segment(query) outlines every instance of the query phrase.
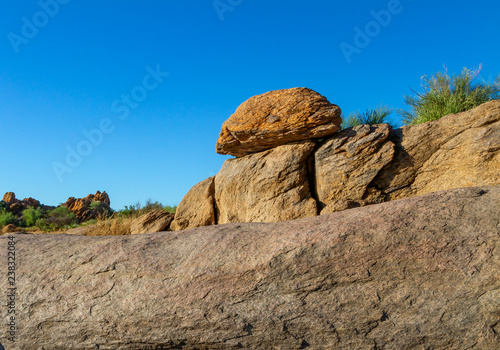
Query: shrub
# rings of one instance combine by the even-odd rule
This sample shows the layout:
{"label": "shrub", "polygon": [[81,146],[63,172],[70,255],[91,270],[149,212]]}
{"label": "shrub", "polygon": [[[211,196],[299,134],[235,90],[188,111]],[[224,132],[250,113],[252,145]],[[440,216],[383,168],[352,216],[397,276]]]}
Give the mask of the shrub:
{"label": "shrub", "polygon": [[2,201],[0,201],[0,213],[3,213],[7,211],[7,206],[6,202]]}
{"label": "shrub", "polygon": [[475,70],[464,68],[460,74],[452,76],[448,76],[447,71],[436,73],[433,77],[422,76],[422,82],[423,92],[412,91],[416,96],[405,96],[405,103],[410,106],[410,111],[400,110],[399,111],[403,118],[403,122],[408,125],[413,125],[439,119],[448,114],[466,111],[492,99],[498,99],[500,96],[500,75],[497,79],[496,83],[492,84],[485,82],[474,83],[480,72],[481,66]]}
{"label": "shrub", "polygon": [[2,212],[4,213],[0,213],[0,228],[6,226],[6,225],[14,223],[16,219],[14,215],[12,213],[8,212]]}
{"label": "shrub", "polygon": [[342,125],[341,125],[343,129],[356,126],[365,124],[372,125],[376,124],[387,123],[392,124],[388,121],[388,117],[392,114],[392,109],[387,106],[380,106],[374,109],[368,109],[364,112],[357,111],[350,114],[346,121],[343,117]]}
{"label": "shrub", "polygon": [[23,210],[23,217],[24,225],[27,227],[31,227],[36,225],[37,220],[41,219],[44,217],[44,213],[41,208],[36,208],[30,207],[27,209]]}
{"label": "shrub", "polygon": [[138,217],[149,212],[157,210],[164,210],[171,213],[175,213],[177,206],[164,206],[160,203],[158,201],[152,202],[152,200],[148,199],[143,207],[139,201],[134,205],[127,206],[122,210],[118,212],[119,216],[124,217]]}
{"label": "shrub", "polygon": [[89,207],[95,211],[97,217],[101,217],[105,218],[110,216],[113,212],[111,208],[104,203],[99,201],[92,201]]}
{"label": "shrub", "polygon": [[177,205],[171,206],[168,205],[163,207],[163,210],[168,212],[171,213],[176,213]]}
{"label": "shrub", "polygon": [[46,219],[38,219],[35,224],[42,229],[47,230],[60,229],[66,227],[71,227],[77,225],[77,220],[76,215],[67,208],[62,206],[60,206],[53,210],[48,213]]}

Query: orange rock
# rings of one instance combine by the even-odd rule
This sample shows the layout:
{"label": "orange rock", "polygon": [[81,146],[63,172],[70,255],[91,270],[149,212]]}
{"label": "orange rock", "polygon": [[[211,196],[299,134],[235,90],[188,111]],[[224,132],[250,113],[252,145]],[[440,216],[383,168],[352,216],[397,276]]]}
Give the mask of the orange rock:
{"label": "orange rock", "polygon": [[97,191],[95,195],[91,194],[84,198],[78,198],[70,197],[62,206],[67,207],[70,211],[74,212],[76,216],[81,222],[96,218],[99,213],[90,208],[91,202],[99,202],[103,203],[105,207],[109,208],[110,202],[109,197],[105,191],[103,192]]}
{"label": "orange rock", "polygon": [[216,150],[218,154],[228,154],[238,157],[272,148],[292,142],[324,137],[335,133],[340,130],[341,118],[341,111],[338,106],[330,103],[325,97],[310,89],[304,88],[292,88],[292,89],[272,91],[261,95],[255,96],[243,103],[229,119],[223,123],[220,135],[217,141]]}
{"label": "orange rock", "polygon": [[3,201],[8,205],[10,205],[19,202],[16,198],[14,192],[7,192],[3,197]]}
{"label": "orange rock", "polygon": [[7,224],[2,230],[3,233],[10,233],[17,232],[18,230],[17,226],[13,224]]}

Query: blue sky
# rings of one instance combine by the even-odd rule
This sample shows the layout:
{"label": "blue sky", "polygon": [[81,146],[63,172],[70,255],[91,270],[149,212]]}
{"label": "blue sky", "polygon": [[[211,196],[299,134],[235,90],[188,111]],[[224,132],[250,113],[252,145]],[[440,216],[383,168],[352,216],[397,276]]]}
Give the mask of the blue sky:
{"label": "blue sky", "polygon": [[99,190],[108,192],[114,210],[149,198],[167,204],[177,204],[194,184],[217,173],[227,156],[215,154],[215,145],[221,125],[239,105],[251,96],[272,90],[296,87],[310,87],[340,106],[345,114],[382,104],[404,109],[403,96],[419,86],[422,74],[430,75],[447,67],[450,73],[459,73],[463,67],[476,67],[482,63],[482,78],[491,81],[500,73],[499,21],[500,3],[496,1],[432,1],[428,0],[344,1],[183,0],[117,1],[24,0],[19,2],[2,1],[0,9],[0,125],[3,156],[0,178],[0,192],[14,191],[19,199],[30,196],[46,204],[57,205],[71,196],[81,197]]}

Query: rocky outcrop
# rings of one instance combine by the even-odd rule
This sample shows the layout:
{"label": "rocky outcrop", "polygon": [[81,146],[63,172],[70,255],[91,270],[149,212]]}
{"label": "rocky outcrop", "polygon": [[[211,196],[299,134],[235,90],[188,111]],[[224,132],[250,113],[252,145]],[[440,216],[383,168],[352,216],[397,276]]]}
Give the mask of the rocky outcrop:
{"label": "rocky outcrop", "polygon": [[390,142],[386,142],[391,129],[387,123],[373,126],[362,125],[344,130],[324,142],[315,153],[315,178],[316,190],[322,214],[384,201],[384,196],[378,189],[369,186],[380,170],[392,161],[394,153],[394,145]]}
{"label": "rocky outcrop", "polygon": [[[500,268],[500,186],[484,188],[469,188],[436,193],[309,218],[278,223],[254,223],[211,226],[185,231],[130,236],[96,237],[61,235],[13,235],[17,248],[16,293],[17,345],[19,349],[186,349],[469,349],[488,350],[500,348],[500,280],[497,275]],[[11,347],[4,324],[0,342],[7,348]],[[3,235],[1,245],[7,248],[10,238]],[[7,261],[7,249],[2,249],[0,259]],[[6,276],[8,264],[2,264],[2,274]],[[3,278],[3,289],[7,290],[8,280]]]}
{"label": "rocky outcrop", "polygon": [[37,200],[30,197],[22,200],[17,200],[14,192],[7,192],[3,197],[2,202],[4,202],[6,206],[8,211],[20,214],[22,210],[32,207],[35,208],[40,207],[40,202]]}
{"label": "rocky outcrop", "polygon": [[315,146],[314,142],[307,141],[279,146],[270,150],[239,158],[226,160],[215,178],[215,195],[218,224],[234,222],[275,222],[289,220],[317,215],[316,201],[311,196],[308,177],[308,165],[307,161]]}
{"label": "rocky outcrop", "polygon": [[4,194],[2,201],[9,205],[13,204],[19,201],[17,200],[14,192],[8,192]]}
{"label": "rocky outcrop", "polygon": [[395,144],[395,153],[394,158],[390,165],[378,174],[372,185],[386,193],[386,200],[392,200],[425,193],[432,191],[471,186],[498,184],[500,170],[498,159],[500,152],[499,142],[500,100],[494,100],[468,111],[456,114],[451,114],[435,121],[413,126],[407,126],[394,130],[387,140]]}
{"label": "rocky outcrop", "polygon": [[130,223],[130,234],[142,234],[146,233],[168,231],[171,223],[175,215],[167,212],[163,210],[156,210],[142,215]]}
{"label": "rocky outcrop", "polygon": [[324,137],[335,133],[340,130],[341,118],[341,111],[339,107],[331,103],[323,96],[312,90],[305,88],[294,88],[292,89],[272,91],[261,95],[255,96],[243,103],[229,119],[224,122],[216,146],[217,153],[233,155],[237,157],[265,150],[292,142]]}
{"label": "rocky outcrop", "polygon": [[216,223],[215,212],[215,177],[210,177],[192,187],[178,206],[175,214],[175,218],[170,226],[171,230],[176,231],[183,230],[196,227],[212,225]]}
{"label": "rocky outcrop", "polygon": [[[91,194],[84,198],[80,198],[70,197],[62,206],[66,207],[75,214],[80,222],[86,221],[91,219],[95,219],[101,214],[110,210],[110,200],[108,195],[105,191],[103,192],[97,191],[95,195]],[[99,206],[93,206],[93,203],[99,203]]]}
{"label": "rocky outcrop", "polygon": [[[466,112],[446,116],[436,121],[392,130],[387,124],[349,128],[322,140],[317,139],[286,144],[264,151],[227,160],[215,178],[215,193],[203,196],[187,196],[179,206],[184,209],[178,213],[179,220],[187,224],[176,226],[178,230],[215,223],[246,222],[275,222],[334,212],[356,207],[409,197],[446,189],[500,184],[500,101],[494,100]],[[208,209],[203,221],[196,218],[201,211],[197,209],[198,201]],[[215,198],[216,213],[212,217],[212,204]]]}

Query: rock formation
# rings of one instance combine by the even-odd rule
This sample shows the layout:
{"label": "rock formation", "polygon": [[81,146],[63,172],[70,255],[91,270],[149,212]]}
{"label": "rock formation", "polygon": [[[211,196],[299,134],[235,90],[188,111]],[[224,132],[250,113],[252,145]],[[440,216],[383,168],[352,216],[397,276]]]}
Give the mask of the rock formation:
{"label": "rock formation", "polygon": [[372,185],[384,191],[388,200],[403,198],[432,191],[471,186],[498,184],[500,171],[499,163],[500,151],[500,100],[495,100],[483,104],[471,110],[456,114],[451,114],[435,121],[413,126],[407,126],[394,130],[388,138],[388,142],[394,143],[395,147],[394,159],[388,167],[379,173]]}
{"label": "rock formation", "polygon": [[[274,135],[274,142],[280,146],[248,155],[235,154],[239,158],[227,160],[214,180],[215,190],[204,196],[186,196],[179,205],[178,220],[188,224],[176,226],[172,229],[177,230],[205,225],[235,222],[275,222],[334,212],[350,208],[454,188],[500,184],[500,100],[494,100],[466,112],[445,116],[439,120],[414,126],[408,126],[393,130],[386,124],[370,126],[364,125],[346,129],[322,140],[315,139],[289,143],[286,136]],[[290,103],[288,98],[279,99],[285,92],[273,92],[267,97],[258,96],[236,113],[238,123],[233,120],[234,114],[224,125],[233,123],[247,127],[266,128],[259,124],[252,124],[251,106],[259,113],[265,110],[266,102],[270,98],[273,106]],[[201,203],[210,210],[196,210],[197,203]],[[294,91],[294,96],[305,91],[300,89]],[[260,134],[259,128],[250,134]],[[244,149],[254,152],[253,146]],[[202,212],[203,220],[198,219]]]}
{"label": "rock formation", "polygon": [[234,222],[277,222],[317,215],[316,201],[311,197],[307,174],[307,160],[314,149],[314,142],[306,141],[279,146],[271,150],[265,151],[239,158],[227,160],[215,178],[215,195],[218,224]]}
{"label": "rock formation", "polygon": [[100,210],[91,207],[92,203],[95,202],[99,203],[100,207],[106,210],[110,210],[110,200],[108,195],[105,191],[103,192],[97,191],[95,195],[91,194],[84,198],[80,198],[70,197],[62,206],[66,207],[75,214],[79,221],[81,222],[96,218],[98,217]]}
{"label": "rock formation", "polygon": [[170,224],[170,229],[174,231],[183,230],[191,228],[212,225],[216,223],[215,209],[214,205],[215,201],[215,186],[214,177],[210,177],[192,187],[177,208],[174,221]]}
{"label": "rock formation", "polygon": [[384,167],[392,161],[394,153],[394,145],[390,142],[386,142],[391,129],[387,123],[373,126],[363,125],[346,129],[325,141],[314,154],[315,172],[315,181],[317,196],[322,213],[334,212],[350,208],[383,201],[384,197],[380,191],[370,186],[371,182]]}
{"label": "rock formation", "polygon": [[221,154],[230,154],[238,157],[268,149],[291,142],[324,137],[335,133],[340,130],[341,118],[341,111],[339,107],[331,103],[323,96],[312,90],[305,88],[295,88],[291,89],[272,91],[261,95],[255,96],[244,102],[228,120],[223,123],[216,147],[217,152]]}
{"label": "rock formation", "polygon": [[2,201],[4,202],[7,207],[8,210],[15,213],[20,213],[21,211],[30,207],[32,207],[36,208],[40,206],[40,202],[37,200],[30,197],[28,198],[23,199],[22,201],[17,199],[14,192],[7,192],[3,197]]}
{"label": "rock formation", "polygon": [[130,234],[141,234],[146,233],[168,231],[169,226],[174,218],[174,214],[167,212],[163,210],[156,210],[142,215],[130,223]]}
{"label": "rock formation", "polygon": [[[500,348],[500,258],[500,186],[452,190],[298,220],[276,223],[252,223],[211,226],[184,231],[130,236],[93,237],[65,235],[13,235],[17,248],[16,293],[17,349],[185,349],[467,349],[488,350]],[[12,348],[5,331],[1,331],[0,342],[7,348]],[[1,236],[2,246],[7,248],[10,237]],[[7,249],[2,249],[0,259],[7,262]],[[2,275],[7,275],[7,264],[2,264]],[[3,289],[7,290],[8,280],[3,278]]]}

